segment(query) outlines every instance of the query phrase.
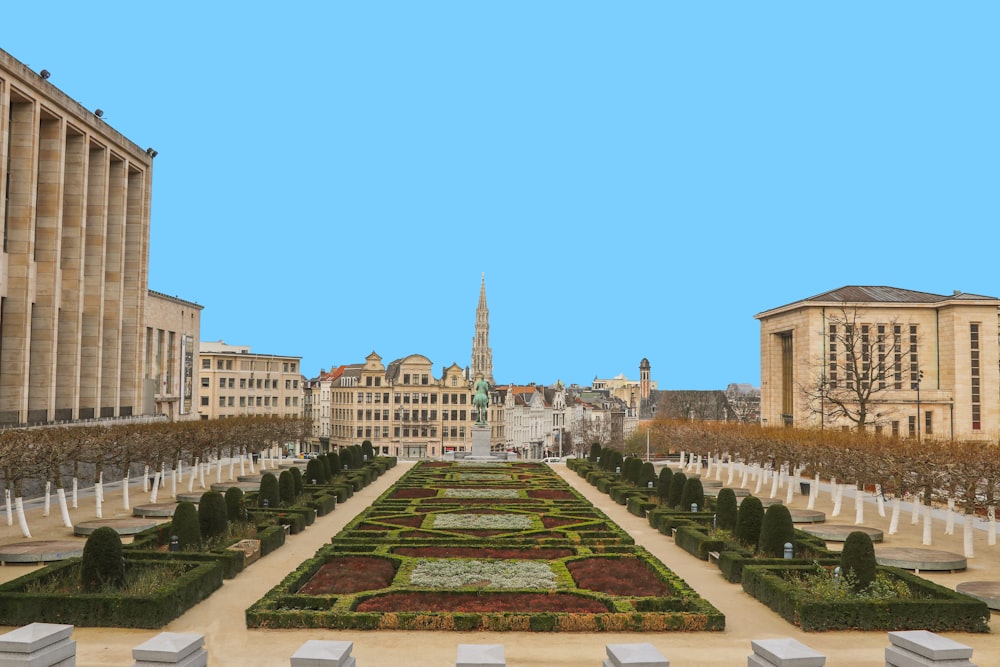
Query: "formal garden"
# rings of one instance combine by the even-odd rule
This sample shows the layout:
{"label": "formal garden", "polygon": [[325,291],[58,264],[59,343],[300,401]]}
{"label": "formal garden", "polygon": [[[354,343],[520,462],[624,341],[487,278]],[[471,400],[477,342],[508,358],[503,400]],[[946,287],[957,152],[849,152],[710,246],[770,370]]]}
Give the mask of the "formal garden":
{"label": "formal garden", "polygon": [[245,612],[248,628],[317,628],[595,632],[724,630],[724,616],[567,484],[547,466],[535,463],[479,462],[421,462],[314,555]]}
{"label": "formal garden", "polygon": [[651,527],[674,540],[675,544],[696,558],[717,563],[723,576],[794,624],[808,631],[853,629],[868,630],[956,630],[972,632],[989,632],[990,611],[985,603],[932,582],[906,570],[878,565],[870,535],[860,530],[849,533],[842,552],[830,551],[823,539],[796,528],[789,509],[780,502],[770,502],[766,508],[760,497],[748,494],[738,499],[733,488],[721,487],[714,496],[705,493],[700,456],[692,467],[680,465],[655,471],[653,465],[635,456],[626,457],[616,450],[595,446],[588,457],[567,462],[572,470],[634,514],[646,517]]}

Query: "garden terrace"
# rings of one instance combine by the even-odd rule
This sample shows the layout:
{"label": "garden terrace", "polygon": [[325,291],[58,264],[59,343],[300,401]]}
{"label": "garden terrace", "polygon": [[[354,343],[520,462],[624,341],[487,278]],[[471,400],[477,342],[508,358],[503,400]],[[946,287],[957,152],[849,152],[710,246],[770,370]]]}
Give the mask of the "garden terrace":
{"label": "garden terrace", "polygon": [[423,464],[417,465],[331,541],[247,611],[247,627],[529,631],[618,631],[723,630],[724,616],[576,492],[546,466],[534,464]]}

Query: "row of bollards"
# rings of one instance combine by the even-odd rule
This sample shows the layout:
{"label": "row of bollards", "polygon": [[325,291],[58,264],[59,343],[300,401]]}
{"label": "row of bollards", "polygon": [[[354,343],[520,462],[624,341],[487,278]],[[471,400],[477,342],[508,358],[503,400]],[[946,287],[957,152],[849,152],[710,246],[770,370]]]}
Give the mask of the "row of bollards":
{"label": "row of bollards", "polygon": [[[0,664],[4,667],[73,667],[76,657],[76,643],[70,637],[75,626],[44,623],[33,623],[0,635]],[[976,667],[970,661],[974,649],[926,630],[888,632],[890,644],[885,650],[885,667],[939,666],[944,667]],[[204,634],[163,632],[132,649],[133,667],[208,667],[208,653],[204,646]],[[827,657],[792,638],[780,638],[751,641],[752,654],[747,658],[747,667],[824,667]],[[290,667],[356,667],[356,660],[351,655],[354,644],[348,641],[308,640],[290,658]],[[651,643],[607,644],[603,667],[669,667],[670,661]],[[458,644],[455,667],[506,667],[506,660],[503,644]]]}

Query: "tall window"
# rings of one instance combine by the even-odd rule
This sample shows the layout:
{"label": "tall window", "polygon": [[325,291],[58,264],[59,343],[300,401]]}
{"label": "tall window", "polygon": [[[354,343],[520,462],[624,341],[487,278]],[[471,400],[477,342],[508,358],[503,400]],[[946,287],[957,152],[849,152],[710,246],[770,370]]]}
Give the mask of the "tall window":
{"label": "tall window", "polygon": [[917,325],[909,325],[909,347],[910,369],[910,386],[911,390],[916,390],[919,379],[919,365],[917,345]]}
{"label": "tall window", "polygon": [[902,327],[899,325],[893,325],[893,346],[894,350],[893,367],[893,384],[895,390],[902,390]]}
{"label": "tall window", "polygon": [[980,350],[979,327],[979,323],[970,323],[970,353],[971,357],[970,369],[971,375],[970,379],[971,405],[972,429],[977,431],[981,429],[981,385]]}
{"label": "tall window", "polygon": [[828,331],[828,379],[830,388],[836,388],[838,380],[837,351],[837,324],[830,324]]}

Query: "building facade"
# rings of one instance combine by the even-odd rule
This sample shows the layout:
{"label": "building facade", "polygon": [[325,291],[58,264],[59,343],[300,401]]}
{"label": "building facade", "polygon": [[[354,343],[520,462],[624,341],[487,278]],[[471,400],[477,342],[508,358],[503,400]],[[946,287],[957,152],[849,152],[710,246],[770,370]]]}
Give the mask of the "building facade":
{"label": "building facade", "polygon": [[483,273],[476,313],[475,334],[473,340],[470,377],[473,381],[481,375],[491,387],[495,385],[493,373],[492,350],[489,345],[489,312],[486,299],[485,276]]}
{"label": "building facade", "polygon": [[198,407],[200,403],[197,364],[200,342],[200,305],[153,291],[149,291],[146,300],[144,321],[146,326],[144,336],[145,342],[143,370],[143,414],[163,415],[172,421],[198,418]]}
{"label": "building facade", "polygon": [[282,355],[252,353],[249,346],[229,345],[219,342],[201,342],[198,360],[199,401],[197,410],[201,419],[215,419],[237,416],[303,417],[303,380],[300,367],[301,357]]}
{"label": "building facade", "polygon": [[812,428],[857,428],[860,402],[864,401],[864,428],[901,436],[993,440],[1000,434],[1000,314],[998,298],[957,292],[947,296],[889,287],[847,286],[757,314],[760,325],[761,393],[761,425]]}
{"label": "building facade", "polygon": [[[0,50],[0,216],[2,220],[2,252],[0,256],[0,425],[18,425],[182,413],[180,394],[163,394],[163,375],[175,372],[174,359],[168,365],[158,342],[146,337],[168,329],[181,338],[192,335],[191,322],[177,323],[177,330],[146,322],[152,164],[156,151],[139,147],[102,121],[100,110],[88,110],[49,83],[47,71],[35,72]],[[181,307],[191,316],[193,303]]]}

